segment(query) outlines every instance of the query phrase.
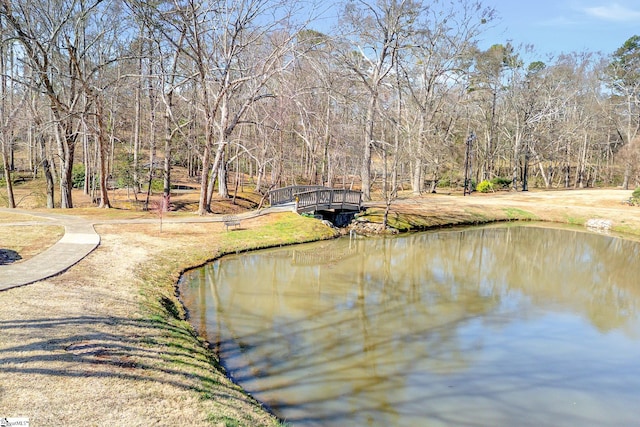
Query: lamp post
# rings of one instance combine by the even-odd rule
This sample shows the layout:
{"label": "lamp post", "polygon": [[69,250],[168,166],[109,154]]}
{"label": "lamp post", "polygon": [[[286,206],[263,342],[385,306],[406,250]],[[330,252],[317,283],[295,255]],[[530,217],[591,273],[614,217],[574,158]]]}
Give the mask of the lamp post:
{"label": "lamp post", "polygon": [[472,190],[471,176],[472,174],[472,146],[473,142],[476,138],[474,132],[471,132],[468,137],[466,141],[465,159],[464,174],[464,186],[463,195],[471,194]]}

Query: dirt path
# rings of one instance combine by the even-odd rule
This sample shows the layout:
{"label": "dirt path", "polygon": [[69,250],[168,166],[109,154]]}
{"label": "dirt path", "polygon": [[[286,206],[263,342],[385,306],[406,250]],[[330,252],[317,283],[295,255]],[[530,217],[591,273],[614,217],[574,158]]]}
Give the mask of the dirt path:
{"label": "dirt path", "polygon": [[[20,225],[25,226],[42,224],[28,219],[36,218],[47,220],[49,224],[55,224],[64,226],[65,230],[64,236],[55,244],[33,257],[23,262],[0,265],[0,291],[29,284],[55,276],[65,271],[80,261],[93,251],[100,243],[100,237],[93,227],[97,224],[155,224],[160,223],[160,219],[136,219],[92,221],[71,215],[61,215],[30,211],[0,208],[0,213],[4,212],[28,220],[17,222],[2,221],[3,226]],[[224,216],[207,216],[209,217],[171,218],[163,220],[167,224],[178,224],[224,222]],[[238,220],[246,220],[271,213],[289,211],[289,206],[280,208],[272,208],[248,212],[236,216]]]}
{"label": "dirt path", "polygon": [[[188,323],[165,315],[168,310],[178,312],[172,286],[181,268],[180,254],[201,251],[215,255],[218,243],[209,237],[224,234],[223,223],[167,224],[161,234],[157,224],[113,224],[96,226],[102,242],[94,251],[60,275],[28,285],[0,292],[0,359],[0,417],[28,417],[32,426],[117,426],[182,425],[197,426],[226,425],[226,420],[244,420],[245,426],[274,426],[276,420],[233,384],[216,368],[215,361],[205,346],[194,337]],[[163,283],[168,284],[168,289],[154,287]],[[254,227],[251,219],[243,227]]]}

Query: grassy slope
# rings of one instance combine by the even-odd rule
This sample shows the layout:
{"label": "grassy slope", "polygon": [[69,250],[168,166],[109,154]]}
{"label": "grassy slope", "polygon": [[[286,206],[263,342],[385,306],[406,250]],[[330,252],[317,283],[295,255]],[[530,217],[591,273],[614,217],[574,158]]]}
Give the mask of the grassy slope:
{"label": "grassy slope", "polygon": [[[159,238],[172,243],[153,257],[153,261],[142,266],[138,272],[144,316],[159,327],[162,336],[154,338],[157,343],[180,351],[174,351],[167,361],[175,369],[183,368],[185,375],[194,375],[194,359],[204,364],[203,372],[199,373],[199,385],[195,387],[202,400],[211,402],[205,418],[214,425],[233,426],[273,425],[279,422],[265,414],[259,404],[248,397],[242,402],[224,402],[218,397],[228,394],[230,389],[240,390],[221,376],[221,367],[206,345],[186,320],[186,315],[176,292],[176,284],[181,273],[187,269],[202,265],[211,260],[230,253],[298,243],[334,237],[334,232],[317,221],[291,214],[278,214],[262,219],[256,226],[228,232],[207,232],[208,225],[200,225],[190,232],[185,232],[183,226],[174,226],[175,230],[163,231]],[[207,366],[215,368],[208,370]]]}
{"label": "grassy slope", "polygon": [[[520,192],[518,200],[491,198],[463,198],[439,197],[425,198],[419,203],[409,200],[401,200],[392,206],[388,219],[388,225],[402,231],[415,231],[443,227],[475,225],[501,221],[539,221],[584,226],[589,219],[611,219],[611,231],[624,234],[628,237],[640,236],[640,209],[619,204],[612,206],[601,206],[596,201],[592,206],[567,204],[559,205],[557,199],[548,203],[538,200],[529,201]],[[373,206],[360,216],[361,220],[382,224],[384,208]]]}
{"label": "grassy slope", "polygon": [[0,293],[0,302],[11,310],[0,311],[0,326],[3,332],[0,342],[0,412],[7,416],[27,416],[36,425],[120,425],[273,426],[281,423],[226,377],[214,355],[185,319],[185,313],[176,293],[176,283],[183,271],[225,254],[266,247],[330,238],[334,231],[315,220],[288,213],[243,220],[241,229],[226,232],[222,223],[165,223],[160,233],[159,224],[121,223],[103,224],[96,226],[103,241],[96,251],[65,273],[44,281]]}

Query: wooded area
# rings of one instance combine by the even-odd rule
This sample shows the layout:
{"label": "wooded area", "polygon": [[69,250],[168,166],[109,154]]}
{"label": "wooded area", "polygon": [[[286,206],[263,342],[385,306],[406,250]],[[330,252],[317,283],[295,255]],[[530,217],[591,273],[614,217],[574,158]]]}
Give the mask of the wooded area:
{"label": "wooded area", "polygon": [[46,179],[48,207],[73,208],[72,187],[81,187],[102,207],[110,207],[108,188],[116,186],[147,196],[160,178],[165,196],[171,192],[171,170],[179,166],[200,183],[199,213],[209,213],[214,191],[228,197],[230,183],[248,179],[258,192],[285,185],[312,184],[362,189],[364,198],[378,197],[390,201],[401,188],[416,193],[435,191],[439,187],[462,187],[467,166],[473,182],[489,181],[516,190],[538,187],[634,186],[640,184],[640,36],[633,36],[612,53],[575,52],[536,59],[532,47],[497,44],[485,50],[478,48],[479,37],[500,13],[475,1],[350,0],[335,6],[340,18],[329,27],[312,3],[265,0],[156,0],[0,0],[0,133],[3,179],[8,207],[16,207],[11,183],[18,170]]}

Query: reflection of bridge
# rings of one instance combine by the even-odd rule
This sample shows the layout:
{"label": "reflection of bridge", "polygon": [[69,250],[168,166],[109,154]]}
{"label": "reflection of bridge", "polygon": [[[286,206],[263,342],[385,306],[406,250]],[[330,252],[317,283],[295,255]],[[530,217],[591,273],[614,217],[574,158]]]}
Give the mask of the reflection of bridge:
{"label": "reflection of bridge", "polygon": [[269,198],[271,206],[291,204],[298,213],[312,212],[327,218],[337,225],[343,225],[344,222],[348,222],[352,219],[354,214],[360,211],[362,202],[362,195],[360,191],[325,187],[321,186],[291,186],[273,190],[269,192]]}
{"label": "reflection of bridge", "polygon": [[332,264],[339,261],[342,261],[349,257],[352,257],[358,254],[357,246],[350,246],[339,251],[308,250],[304,251],[296,250],[292,251],[293,254],[292,259],[292,266],[312,266]]}
{"label": "reflection of bridge", "polygon": [[315,243],[312,249],[295,249],[299,246],[293,246],[294,249],[289,250],[283,249],[264,253],[263,256],[272,260],[271,262],[277,263],[281,262],[284,263],[288,262],[290,266],[317,266],[333,264],[351,257],[356,257],[359,253],[359,247],[358,242],[350,239],[348,245],[336,247],[336,245],[326,245],[319,243]]}

